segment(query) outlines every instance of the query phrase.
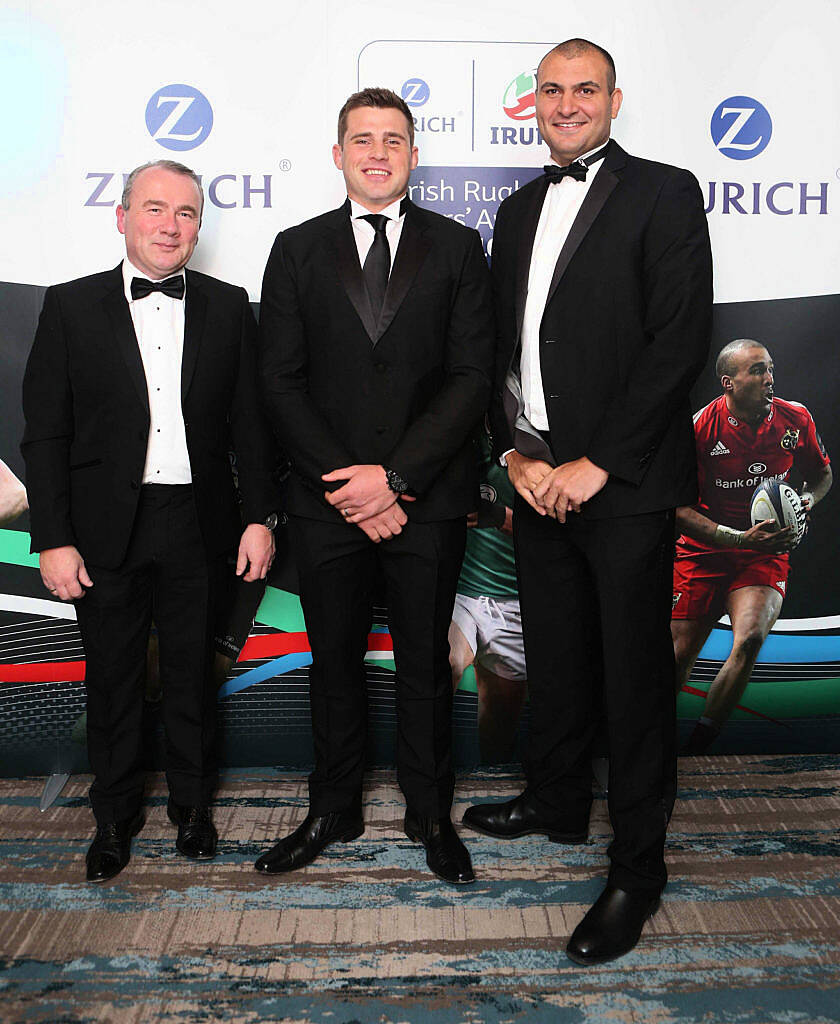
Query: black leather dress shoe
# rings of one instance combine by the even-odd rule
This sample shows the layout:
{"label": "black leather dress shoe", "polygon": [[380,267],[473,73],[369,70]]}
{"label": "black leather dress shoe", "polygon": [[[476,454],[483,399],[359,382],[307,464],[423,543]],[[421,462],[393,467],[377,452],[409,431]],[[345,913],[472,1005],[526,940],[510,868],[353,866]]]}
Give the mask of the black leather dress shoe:
{"label": "black leather dress shoe", "polygon": [[458,836],[451,821],[448,817],[437,819],[418,816],[407,809],[403,829],[410,840],[422,843],[425,848],[427,865],[438,878],[450,884],[468,884],[474,882],[475,878],[468,850]]}
{"label": "black leather dress shoe", "polygon": [[608,885],[574,931],[566,949],[567,956],[576,963],[587,966],[603,963],[617,958],[632,950],[638,942],[645,922],[656,913],[660,903],[659,896],[652,897],[648,894],[630,892]]}
{"label": "black leather dress shoe", "polygon": [[176,842],[176,848],[183,856],[197,860],[209,860],[215,856],[218,837],[217,831],[212,821],[210,810],[208,806],[184,806],[176,804],[170,796],[167,806],[167,814],[171,822],[179,827]]}
{"label": "black leather dress shoe", "polygon": [[524,792],[515,798],[504,803],[491,803],[471,806],[466,811],[462,820],[465,826],[481,833],[503,839],[512,839],[534,834],[545,835],[554,842],[573,844],[584,843],[587,838],[587,828],[571,829],[563,822],[548,820],[541,816],[532,803],[528,793]]}
{"label": "black leather dress shoe", "polygon": [[297,829],[261,856],[255,863],[256,870],[269,874],[291,871],[311,863],[325,847],[335,842],[349,842],[364,834],[364,825],[360,811],[333,812],[323,816],[308,815]]}
{"label": "black leather dress shoe", "polygon": [[143,827],[144,821],[143,815],[139,813],[132,818],[97,825],[95,836],[86,854],[86,880],[92,882],[104,882],[116,876],[129,863],[131,840]]}

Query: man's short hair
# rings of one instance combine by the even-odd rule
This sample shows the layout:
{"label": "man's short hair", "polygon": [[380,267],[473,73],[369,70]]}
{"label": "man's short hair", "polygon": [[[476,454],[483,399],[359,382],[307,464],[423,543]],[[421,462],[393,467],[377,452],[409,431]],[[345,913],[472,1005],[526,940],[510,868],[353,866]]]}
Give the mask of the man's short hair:
{"label": "man's short hair", "polygon": [[413,115],[405,101],[390,89],[375,87],[369,87],[351,95],[341,108],[338,118],[338,145],[343,147],[343,140],[346,133],[349,112],[356,108],[368,107],[384,109],[392,108],[400,111],[406,118],[408,129],[410,147],[413,149],[415,132]]}
{"label": "man's short hair", "polygon": [[718,379],[724,375],[733,376],[736,371],[734,360],[735,355],[747,348],[761,348],[766,350],[766,346],[756,340],[743,338],[731,341],[722,348],[717,357],[715,365],[715,373]]}
{"label": "man's short hair", "polygon": [[121,199],[121,204],[124,209],[129,209],[132,190],[138,176],[147,169],[160,168],[189,177],[197,187],[200,195],[200,202],[199,217],[203,213],[204,197],[201,179],[192,169],[177,161],[166,159],[160,159],[148,162],[133,169],[126,178]]}
{"label": "man's short hair", "polygon": [[616,83],[616,72],[615,63],[610,53],[598,44],[582,38],[573,38],[560,43],[547,52],[540,61],[540,65],[548,57],[554,54],[570,59],[595,51],[604,58],[607,66],[607,85],[610,95],[614,91]]}

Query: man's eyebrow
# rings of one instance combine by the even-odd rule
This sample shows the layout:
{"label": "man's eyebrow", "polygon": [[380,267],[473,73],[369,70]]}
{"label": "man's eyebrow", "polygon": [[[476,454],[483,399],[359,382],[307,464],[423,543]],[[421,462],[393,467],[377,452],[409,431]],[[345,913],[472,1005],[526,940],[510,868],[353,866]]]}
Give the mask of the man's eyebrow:
{"label": "man's eyebrow", "polygon": [[[395,130],[383,132],[383,136],[386,138],[392,138],[407,139],[408,135]],[[350,135],[350,140],[361,138],[373,138],[375,133],[371,131],[365,131],[361,132],[357,132]]]}
{"label": "man's eyebrow", "polygon": [[[577,89],[585,86],[597,88],[602,88],[601,84],[593,80],[588,80],[576,83],[571,86],[572,89]],[[545,81],[540,84],[539,88],[541,89],[546,87],[561,88],[563,87],[561,83],[550,81]]]}

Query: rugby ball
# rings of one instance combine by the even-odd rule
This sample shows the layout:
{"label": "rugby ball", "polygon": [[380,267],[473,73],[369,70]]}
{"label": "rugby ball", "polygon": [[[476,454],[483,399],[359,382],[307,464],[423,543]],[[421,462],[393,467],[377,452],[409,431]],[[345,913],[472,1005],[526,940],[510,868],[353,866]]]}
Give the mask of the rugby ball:
{"label": "rugby ball", "polygon": [[782,528],[789,526],[793,528],[794,546],[800,542],[806,530],[806,513],[798,494],[789,484],[775,480],[765,481],[757,487],[751,499],[750,514],[752,525],[768,520],[773,520]]}

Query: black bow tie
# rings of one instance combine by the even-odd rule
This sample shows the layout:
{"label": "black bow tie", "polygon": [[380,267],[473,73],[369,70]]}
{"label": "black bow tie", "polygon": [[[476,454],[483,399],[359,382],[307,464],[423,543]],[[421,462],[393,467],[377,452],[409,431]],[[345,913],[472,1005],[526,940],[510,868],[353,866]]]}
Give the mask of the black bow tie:
{"label": "black bow tie", "polygon": [[182,300],[185,292],[185,283],[182,275],[177,275],[161,281],[152,281],[145,278],[133,277],[131,283],[131,295],[133,300],[141,299],[155,292],[160,292],[175,299]]}
{"label": "black bow tie", "polygon": [[565,167],[561,167],[555,164],[544,165],[544,174],[549,184],[559,182],[568,176],[578,181],[586,181],[587,172],[591,165],[605,157],[609,145],[609,141],[602,148],[588,156],[574,161]]}
{"label": "black bow tie", "polygon": [[561,167],[555,164],[544,165],[544,173],[546,178],[550,184],[557,183],[568,177],[578,181],[585,181],[588,169],[586,165],[579,161],[575,161],[565,167]]}

